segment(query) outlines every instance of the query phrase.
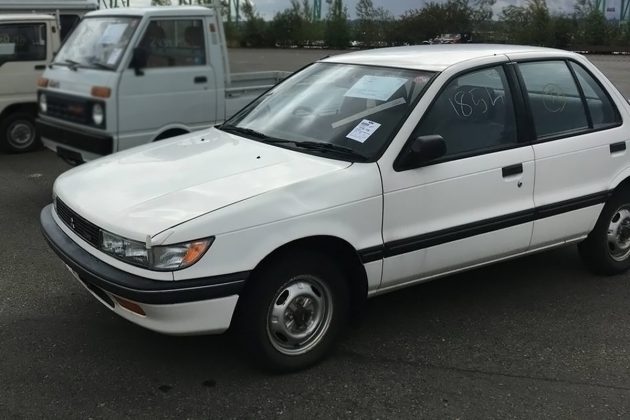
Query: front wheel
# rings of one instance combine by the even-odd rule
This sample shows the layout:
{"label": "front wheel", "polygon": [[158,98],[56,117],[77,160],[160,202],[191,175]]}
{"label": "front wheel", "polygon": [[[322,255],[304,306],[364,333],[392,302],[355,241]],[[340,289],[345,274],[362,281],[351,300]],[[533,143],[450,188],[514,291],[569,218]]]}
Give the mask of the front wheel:
{"label": "front wheel", "polygon": [[330,258],[323,255],[300,254],[277,259],[262,269],[252,280],[239,302],[238,327],[242,342],[252,357],[262,367],[276,371],[292,371],[302,369],[312,365],[324,358],[332,348],[348,317],[348,293],[346,280]]}
{"label": "front wheel", "polygon": [[33,115],[25,112],[19,112],[8,115],[0,124],[0,148],[8,152],[17,153],[30,151],[40,146],[40,142],[39,137],[36,129]]}
{"label": "front wheel", "polygon": [[578,245],[580,254],[586,265],[593,271],[599,274],[612,275],[623,273],[630,269],[630,190],[624,189],[615,193],[606,204],[593,230],[585,240]]}

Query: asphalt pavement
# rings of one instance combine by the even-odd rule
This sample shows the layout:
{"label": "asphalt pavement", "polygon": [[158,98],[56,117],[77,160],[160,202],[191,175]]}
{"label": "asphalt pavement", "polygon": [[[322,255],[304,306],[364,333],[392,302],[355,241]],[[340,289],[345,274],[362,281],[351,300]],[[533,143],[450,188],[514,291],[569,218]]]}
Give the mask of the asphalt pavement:
{"label": "asphalt pavement", "polygon": [[[56,176],[70,168],[49,152],[44,150],[26,155],[0,155],[0,414],[1,419],[38,418],[80,419],[97,418],[436,418],[604,418],[630,417],[630,275],[600,277],[589,274],[578,258],[575,246],[553,250],[424,284],[370,300],[362,326],[349,329],[336,351],[323,363],[307,371],[281,376],[264,374],[246,363],[230,334],[205,337],[170,337],[147,331],[116,316],[92,298],[73,278],[45,243],[39,231],[38,219],[41,208],[50,202],[52,184]],[[270,68],[294,69],[320,56],[323,51],[231,50],[233,71],[259,71],[263,62]],[[630,96],[629,58],[591,58]]]}

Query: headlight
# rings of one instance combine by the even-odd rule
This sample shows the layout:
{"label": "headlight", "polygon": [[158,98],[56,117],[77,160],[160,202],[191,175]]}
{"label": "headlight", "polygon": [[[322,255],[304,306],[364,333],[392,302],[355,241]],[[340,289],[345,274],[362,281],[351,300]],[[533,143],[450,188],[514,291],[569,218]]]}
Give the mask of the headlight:
{"label": "headlight", "polygon": [[145,268],[158,271],[171,271],[186,268],[197,262],[207,251],[215,238],[210,238],[183,243],[164,246],[155,246],[149,249],[146,248],[146,244],[126,239],[105,231],[101,231],[101,244],[100,249],[104,252],[116,258],[131,264]]}
{"label": "headlight", "polygon": [[102,105],[98,103],[97,103],[93,105],[92,110],[92,117],[94,124],[100,126],[104,121],[104,110]]}
{"label": "headlight", "polygon": [[47,99],[45,94],[40,94],[39,99],[39,106],[40,110],[42,113],[46,113],[47,111]]}

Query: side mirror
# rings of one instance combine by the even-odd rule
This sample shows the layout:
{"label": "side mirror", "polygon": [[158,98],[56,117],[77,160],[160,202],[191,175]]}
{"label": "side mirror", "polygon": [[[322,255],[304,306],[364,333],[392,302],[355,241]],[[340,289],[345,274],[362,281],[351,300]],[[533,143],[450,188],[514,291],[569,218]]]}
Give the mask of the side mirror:
{"label": "side mirror", "polygon": [[146,49],[142,47],[136,47],[133,51],[132,58],[130,64],[130,68],[134,68],[136,76],[140,76],[144,75],[143,69],[147,66],[148,58],[148,54]]}
{"label": "side mirror", "polygon": [[447,150],[445,141],[441,135],[428,135],[418,137],[408,142],[395,162],[394,167],[395,171],[401,171],[418,168],[429,162],[439,158],[445,155]]}

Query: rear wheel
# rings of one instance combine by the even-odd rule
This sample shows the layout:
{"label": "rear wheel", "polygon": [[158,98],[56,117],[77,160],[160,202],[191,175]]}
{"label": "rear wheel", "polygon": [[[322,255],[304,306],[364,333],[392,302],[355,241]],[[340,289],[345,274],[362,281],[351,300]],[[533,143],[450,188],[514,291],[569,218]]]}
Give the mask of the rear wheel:
{"label": "rear wheel", "polygon": [[593,230],[583,242],[579,244],[580,254],[587,266],[596,273],[610,275],[623,273],[630,268],[630,190],[624,189],[615,193],[606,204]]}
{"label": "rear wheel", "polygon": [[35,120],[32,114],[24,112],[18,112],[5,117],[0,124],[0,147],[7,152],[17,153],[31,151],[40,146],[40,140],[35,125]]}
{"label": "rear wheel", "polygon": [[239,302],[238,324],[239,334],[246,349],[261,367],[277,371],[292,371],[302,369],[312,365],[324,358],[332,348],[348,317],[348,293],[346,280],[329,257],[322,255],[293,254],[282,259],[276,259],[261,270],[252,281]]}

